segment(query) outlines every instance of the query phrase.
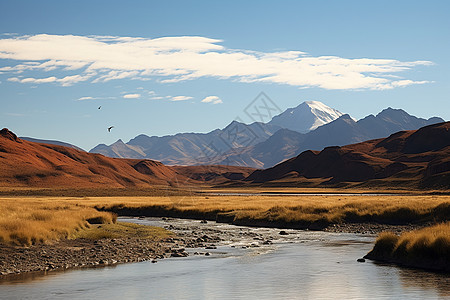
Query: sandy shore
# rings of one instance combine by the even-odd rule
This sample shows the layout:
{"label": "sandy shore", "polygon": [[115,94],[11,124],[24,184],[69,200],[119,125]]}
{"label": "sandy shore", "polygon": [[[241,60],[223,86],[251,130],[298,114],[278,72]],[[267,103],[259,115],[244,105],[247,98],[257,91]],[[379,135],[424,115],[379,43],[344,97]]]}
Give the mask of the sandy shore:
{"label": "sandy shore", "polygon": [[[213,249],[220,242],[246,239],[256,241],[249,243],[248,247],[256,247],[260,244],[269,244],[278,236],[258,234],[251,230],[231,231],[225,231],[199,225],[207,222],[199,220],[188,226],[175,226],[168,222],[164,227],[176,233],[176,237],[165,239],[157,242],[145,239],[127,238],[92,240],[83,239],[58,241],[50,245],[40,244],[27,247],[19,247],[0,245],[0,277],[31,272],[44,272],[74,268],[98,267],[132,262],[149,261],[157,262],[157,260],[172,257],[183,257],[188,256],[185,248],[203,248],[205,251],[196,254],[209,256],[208,249]],[[324,229],[330,232],[342,232],[373,235],[380,232],[389,230],[398,233],[415,229],[419,226],[405,225],[398,226],[375,224],[337,224]],[[284,234],[280,228],[276,235]]]}

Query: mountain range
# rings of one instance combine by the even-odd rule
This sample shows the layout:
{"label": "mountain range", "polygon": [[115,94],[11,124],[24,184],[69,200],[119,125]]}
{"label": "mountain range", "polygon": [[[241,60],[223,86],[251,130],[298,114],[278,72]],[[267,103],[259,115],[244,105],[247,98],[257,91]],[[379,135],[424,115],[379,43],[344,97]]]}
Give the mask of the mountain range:
{"label": "mountain range", "polygon": [[0,131],[0,187],[9,187],[18,188],[27,187],[52,189],[71,188],[98,188],[102,189],[119,188],[149,188],[186,187],[195,186],[199,188],[205,186],[250,188],[269,187],[323,187],[369,189],[374,188],[420,190],[429,189],[450,190],[450,121],[423,127],[417,130],[400,131],[387,137],[348,145],[327,147],[320,151],[308,150],[273,167],[262,170],[244,167],[219,165],[207,166],[167,166],[157,161],[145,159],[134,159],[112,158],[75,149],[70,147],[26,141],[19,138],[12,132],[5,128]]}
{"label": "mountain range", "polygon": [[[226,162],[223,154],[233,149],[239,149],[253,146],[266,140],[279,130],[285,128],[306,132],[339,117],[342,113],[325,105],[318,101],[307,101],[294,108],[289,109],[274,117],[269,123],[255,122],[248,125],[235,120],[223,129],[217,129],[207,133],[182,133],[160,137],[156,136],[149,136],[142,134],[132,139],[127,144],[120,140],[110,145],[99,144],[88,152],[102,154],[110,157],[125,158],[144,158],[157,160],[169,165],[203,165],[221,161],[225,164],[233,165]],[[247,166],[258,166],[257,161]]]}
{"label": "mountain range", "polygon": [[445,121],[440,118],[433,117],[428,120],[412,116],[400,109],[387,108],[375,116],[371,115],[360,120],[356,121],[347,114],[341,116],[335,120],[319,127],[316,129],[305,134],[300,133],[287,129],[283,129],[278,131],[265,141],[244,149],[238,149],[227,153],[219,160],[214,162],[218,164],[225,164],[247,166],[259,168],[267,168],[294,156],[306,150],[320,150],[329,146],[340,146],[388,136],[393,133],[404,130],[414,130],[424,126],[439,123]]}
{"label": "mountain range", "polygon": [[181,133],[174,135],[160,137],[156,136],[149,136],[142,134],[134,138],[127,143],[120,140],[108,146],[104,144],[100,144],[89,151],[91,153],[99,153],[109,157],[124,158],[143,158],[157,160],[169,165],[197,165],[208,164],[219,157],[223,153],[232,148],[240,148],[254,145],[265,140],[281,128],[279,126],[262,123],[253,123],[249,125],[244,124],[237,121],[233,121],[226,127],[222,129],[217,129],[208,133]]}
{"label": "mountain range", "polygon": [[393,134],[386,138],[372,140],[352,145],[327,147],[320,151],[308,150],[273,167],[263,170],[257,170],[244,180],[250,183],[265,186],[324,186],[331,185],[339,187],[397,187],[419,189],[450,189],[450,122],[446,122],[423,127],[417,130],[401,131]]}
{"label": "mountain range", "polygon": [[376,115],[370,115],[358,121],[318,101],[305,101],[296,107],[288,109],[282,113],[274,117],[267,123],[256,122],[248,125],[237,121],[233,121],[223,129],[217,129],[207,133],[183,133],[160,137],[141,134],[127,143],[120,140],[110,145],[100,144],[88,152],[102,154],[110,157],[125,158],[133,158],[158,160],[167,165],[209,165],[213,164],[243,166],[257,168],[266,168],[271,167],[306,150],[319,150],[328,146],[340,146],[388,136],[395,132],[403,130],[414,130],[427,125],[444,122],[441,118],[435,117],[428,119],[424,119],[413,116],[400,109],[388,108]]}

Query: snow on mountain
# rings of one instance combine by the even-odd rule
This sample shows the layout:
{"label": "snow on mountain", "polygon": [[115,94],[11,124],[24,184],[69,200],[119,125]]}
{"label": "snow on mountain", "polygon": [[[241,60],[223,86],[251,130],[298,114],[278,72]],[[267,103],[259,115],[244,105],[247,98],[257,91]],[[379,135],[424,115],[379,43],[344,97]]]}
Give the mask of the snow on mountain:
{"label": "snow on mountain", "polygon": [[302,133],[308,132],[339,118],[344,114],[326,105],[319,101],[305,101],[296,107],[288,109],[284,112],[274,117],[269,123],[270,124]]}

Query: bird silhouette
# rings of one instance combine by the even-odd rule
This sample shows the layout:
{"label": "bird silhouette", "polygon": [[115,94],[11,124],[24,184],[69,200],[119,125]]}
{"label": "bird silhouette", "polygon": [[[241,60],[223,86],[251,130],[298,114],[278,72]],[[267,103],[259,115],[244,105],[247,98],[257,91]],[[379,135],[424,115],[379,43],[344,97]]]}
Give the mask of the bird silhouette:
{"label": "bird silhouette", "polygon": [[109,128],[108,126],[108,132],[110,132],[113,127],[114,129],[114,126],[110,126]]}
{"label": "bird silhouette", "polygon": [[101,109],[101,106],[99,106],[98,109]]}

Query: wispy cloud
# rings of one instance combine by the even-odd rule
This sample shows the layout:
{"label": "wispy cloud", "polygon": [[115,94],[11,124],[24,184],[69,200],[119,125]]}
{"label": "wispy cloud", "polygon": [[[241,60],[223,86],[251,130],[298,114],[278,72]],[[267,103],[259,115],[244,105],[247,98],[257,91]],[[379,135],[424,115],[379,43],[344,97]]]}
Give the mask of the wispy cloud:
{"label": "wispy cloud", "polygon": [[75,100],[79,101],[94,100],[107,100],[116,99],[118,98],[110,96],[108,97],[96,97],[88,96],[85,96],[81,97]]}
{"label": "wispy cloud", "polygon": [[24,83],[58,83],[66,86],[85,81],[100,82],[121,79],[146,80],[158,77],[161,82],[176,82],[206,77],[215,77],[221,79],[231,79],[243,82],[262,82],[284,84],[300,87],[317,87],[325,89],[388,89],[429,82],[424,80],[416,81],[404,78],[397,78],[392,76],[419,66],[432,65],[430,61],[417,61],[405,62],[393,59],[345,58],[334,56],[321,56],[315,57],[299,51],[261,52],[237,49],[228,49],[221,45],[222,40],[196,36],[167,37],[151,39],[127,37],[56,35],[41,34],[25,36],[8,36],[0,39],[0,59],[21,61],[17,64],[0,68],[0,73],[23,74],[32,71],[41,71],[49,73],[57,71],[65,71],[73,74],[58,79],[55,74],[41,78],[12,76],[8,81]]}
{"label": "wispy cloud", "polygon": [[96,98],[89,96],[85,96],[87,97],[81,97],[78,99],[79,101],[88,100],[93,100]]}
{"label": "wispy cloud", "polygon": [[128,99],[136,99],[141,97],[141,94],[136,93],[134,94],[127,94],[123,95],[123,98]]}
{"label": "wispy cloud", "polygon": [[206,97],[200,102],[205,103],[220,104],[224,102],[217,96],[209,96],[207,97]]}
{"label": "wispy cloud", "polygon": [[150,98],[153,100],[160,100],[165,99],[168,97],[160,96],[154,96]]}
{"label": "wispy cloud", "polygon": [[188,96],[168,96],[169,100],[172,101],[184,101],[192,99],[194,97]]}
{"label": "wispy cloud", "polygon": [[71,75],[73,76],[68,76],[61,78],[57,78],[53,76],[44,78],[31,78],[33,77],[26,78],[22,78],[14,77],[8,78],[8,81],[14,82],[27,83],[33,83],[37,84],[42,83],[50,83],[55,82],[59,83],[64,86],[69,86],[75,83],[85,81],[92,77],[92,75]]}

